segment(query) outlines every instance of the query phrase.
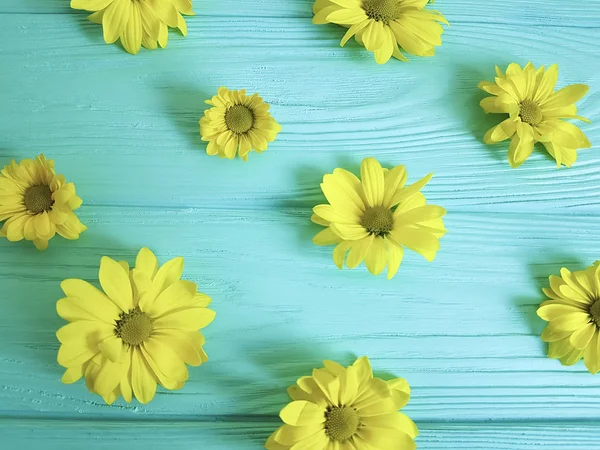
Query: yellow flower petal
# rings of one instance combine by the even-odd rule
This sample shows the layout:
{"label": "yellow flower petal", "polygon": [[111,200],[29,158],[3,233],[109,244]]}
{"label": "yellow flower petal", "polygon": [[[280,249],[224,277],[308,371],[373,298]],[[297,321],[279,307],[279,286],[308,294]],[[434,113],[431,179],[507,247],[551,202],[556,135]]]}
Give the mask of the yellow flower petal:
{"label": "yellow flower petal", "polygon": [[142,36],[142,23],[139,3],[135,2],[131,2],[131,7],[128,20],[121,35],[121,42],[126,51],[132,54],[137,54],[141,48]]}
{"label": "yellow flower petal", "polygon": [[571,335],[570,340],[571,345],[576,349],[583,350],[587,347],[595,333],[597,332],[598,328],[595,323],[588,323],[587,325],[577,330]]}
{"label": "yellow flower petal", "polygon": [[560,304],[556,303],[551,304],[546,304],[540,307],[537,311],[537,315],[544,320],[550,321],[564,314],[575,312],[585,312],[577,307],[573,305]]}
{"label": "yellow flower petal", "polygon": [[317,433],[323,431],[323,423],[314,423],[306,426],[298,426],[284,425],[278,429],[274,435],[274,440],[283,445],[292,446],[297,443],[310,438]]}
{"label": "yellow flower petal", "polygon": [[375,239],[375,235],[370,235],[360,239],[352,242],[352,243],[346,264],[350,269],[357,267],[365,258],[371,246]]}
{"label": "yellow flower petal", "polygon": [[133,348],[132,347],[125,349],[122,364],[124,364],[123,371],[123,376],[121,377],[121,381],[119,385],[119,388],[124,400],[128,403],[132,402],[133,395],[132,380],[132,376],[131,367],[133,355]]}
{"label": "yellow flower petal", "polygon": [[403,248],[395,243],[388,239],[386,242],[388,254],[388,267],[387,278],[392,279],[396,274],[401,264],[404,254]]}
{"label": "yellow flower petal", "polygon": [[359,430],[358,435],[359,437],[371,446],[377,448],[396,448],[404,450],[412,450],[416,449],[416,445],[412,438],[408,434],[396,429],[380,429],[373,427],[364,427]]}
{"label": "yellow flower petal", "polygon": [[377,237],[372,239],[372,243],[365,256],[365,263],[370,273],[377,276],[384,270],[387,264],[388,260],[387,250],[385,242],[383,238]]}
{"label": "yellow flower petal", "polygon": [[322,246],[335,244],[340,243],[342,239],[328,227],[320,232],[314,236],[313,241],[316,245],[322,245]]}
{"label": "yellow flower petal", "polygon": [[558,77],[558,66],[554,64],[544,71],[539,81],[537,89],[533,98],[534,102],[540,103],[546,100],[554,91]]}
{"label": "yellow flower petal", "polygon": [[380,206],[383,204],[385,188],[385,183],[383,169],[377,160],[373,158],[365,158],[361,164],[361,179],[365,196],[370,207]]}
{"label": "yellow flower petal", "polygon": [[142,310],[153,317],[158,317],[178,309],[192,306],[192,302],[196,296],[197,290],[197,284],[186,280],[178,280],[165,289],[149,306],[148,308]]}
{"label": "yellow flower petal", "polygon": [[61,300],[56,306],[60,316],[69,321],[81,319],[86,319],[91,316],[108,324],[113,324],[118,317],[121,311],[108,297],[92,285],[84,280],[74,279],[68,279],[61,282],[61,287],[64,292],[69,298]]}
{"label": "yellow flower petal", "polygon": [[103,25],[104,39],[106,43],[111,44],[115,42],[119,38],[122,33],[124,28],[127,23],[131,9],[131,0],[115,0],[106,8],[103,18]]}
{"label": "yellow flower petal", "polygon": [[580,100],[589,90],[589,86],[581,84],[574,84],[564,88],[549,96],[546,100],[541,103],[542,108],[546,108],[550,109],[564,107],[568,106]]}
{"label": "yellow flower petal", "polygon": [[568,353],[562,357],[561,356],[560,360],[563,365],[570,366],[575,364],[579,361],[580,361],[583,356],[584,352],[583,350],[576,349],[574,348]]}
{"label": "yellow flower petal", "polygon": [[69,367],[65,372],[61,378],[61,382],[65,384],[72,384],[76,382],[83,377],[83,371],[84,365],[79,365],[77,366]]}
{"label": "yellow flower petal", "polygon": [[[153,369],[155,375],[164,386],[169,389],[179,389],[188,378],[189,374],[185,364],[170,347],[158,339],[151,337],[142,344],[141,348],[146,360]],[[166,380],[173,381],[175,385],[165,382]]]}
{"label": "yellow flower petal", "polygon": [[127,312],[134,308],[133,302],[132,289],[130,280],[128,276],[117,262],[110,258],[105,256],[101,260],[99,275],[99,281],[104,291],[107,295],[122,311]]}
{"label": "yellow flower petal", "polygon": [[366,238],[368,234],[367,230],[361,225],[348,224],[338,223],[332,223],[331,226],[332,231],[343,239],[353,241],[360,240]]}
{"label": "yellow flower petal", "polygon": [[511,138],[516,132],[517,128],[517,123],[519,123],[513,119],[509,118],[492,128],[485,134],[484,139],[485,144],[493,144],[498,143]]}
{"label": "yellow flower petal", "polygon": [[157,331],[152,335],[158,340],[169,347],[183,362],[192,366],[199,366],[203,362],[202,353],[202,344],[203,340],[200,337],[200,333],[196,332],[189,332],[172,329],[162,329]]}
{"label": "yellow flower petal", "polygon": [[205,308],[189,308],[165,315],[154,321],[154,328],[157,329],[168,328],[179,329],[185,331],[196,331],[205,327],[213,321],[216,314],[212,310]]}
{"label": "yellow flower petal", "polygon": [[133,393],[140,403],[145,404],[149,403],[155,396],[157,386],[155,378],[141,353],[141,348],[134,348],[132,356],[131,369],[132,385]]}
{"label": "yellow flower petal", "polygon": [[313,403],[306,401],[293,401],[280,411],[280,418],[287,424],[295,426],[305,426],[313,424],[320,424],[325,422],[325,412],[322,407]]}
{"label": "yellow flower petal", "polygon": [[590,373],[595,374],[600,371],[600,337],[597,329],[592,338],[588,344],[584,352],[584,360],[586,367]]}
{"label": "yellow flower petal", "polygon": [[[112,362],[109,358],[104,358],[101,364],[101,367],[95,379],[94,387],[94,391],[103,397],[109,396],[119,385],[123,376],[125,376],[125,365],[118,362]],[[110,400],[106,403],[111,403]]]}
{"label": "yellow flower petal", "polygon": [[172,284],[180,279],[182,275],[184,266],[184,261],[182,257],[177,257],[168,261],[160,267],[154,278],[153,282],[156,293],[159,294]]}
{"label": "yellow flower petal", "polygon": [[437,252],[440,247],[439,240],[434,235],[429,232],[413,228],[404,227],[395,229],[389,234],[395,242],[420,254],[429,261],[433,261]]}
{"label": "yellow flower petal", "polygon": [[98,347],[101,352],[106,355],[109,360],[113,362],[121,362],[125,351],[124,345],[122,340],[115,335],[111,335],[102,341],[98,343]]}
{"label": "yellow flower petal", "polygon": [[589,323],[590,319],[589,314],[582,312],[577,311],[577,312],[568,313],[557,317],[550,321],[549,326],[554,330],[559,332],[562,331],[574,331],[585,326]]}

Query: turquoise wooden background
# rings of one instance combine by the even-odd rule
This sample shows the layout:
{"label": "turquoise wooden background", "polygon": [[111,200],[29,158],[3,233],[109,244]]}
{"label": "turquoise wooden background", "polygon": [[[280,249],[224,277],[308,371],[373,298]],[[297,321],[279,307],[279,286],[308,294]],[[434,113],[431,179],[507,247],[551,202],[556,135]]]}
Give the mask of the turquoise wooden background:
{"label": "turquoise wooden background", "polygon": [[[506,161],[507,144],[489,148],[482,143],[483,132],[500,118],[484,116],[477,103],[485,95],[475,87],[480,80],[493,78],[495,63],[560,64],[559,86],[583,81],[592,87],[579,110],[594,122],[582,127],[594,144],[600,142],[600,24],[600,0],[438,0],[435,5],[451,22],[437,57],[379,66],[357,45],[339,48],[342,28],[311,25],[311,0],[242,0],[194,1],[197,17],[188,18],[189,36],[184,39],[172,32],[168,49],[131,56],[102,42],[101,28],[68,7],[68,0],[0,0],[0,164],[44,152],[76,186],[85,203],[79,215],[90,228],[76,243],[55,238],[47,252],[39,253],[31,245],[0,242],[0,431],[5,449],[45,448],[178,449],[238,450],[259,449],[278,422],[276,415],[287,399],[285,388],[328,357],[348,364],[357,355],[368,354],[378,372],[406,377],[414,391],[407,410],[423,432],[417,441],[420,449],[586,449],[600,449],[600,376],[589,375],[582,364],[569,368],[547,358],[539,335],[545,324],[534,315],[548,277],[564,265],[577,270],[600,258],[600,153],[595,149],[582,151],[574,168],[557,170],[553,161],[540,151],[516,171]],[[63,323],[54,311],[61,279],[73,276],[95,281],[101,255],[132,260],[140,246],[150,246],[162,261],[181,254],[186,259],[185,275],[213,297],[218,319],[206,330],[209,363],[193,370],[184,390],[160,393],[150,405],[117,403],[109,408],[82,384],[61,385],[55,332]],[[424,191],[430,201],[448,208],[447,234],[434,264],[410,253],[394,281],[370,276],[365,269],[338,271],[328,249],[314,246],[310,239],[320,228],[309,221],[310,209],[321,200],[320,177],[337,166],[356,169],[364,156],[375,156],[388,165],[405,164],[413,181],[434,170],[436,176]],[[262,93],[284,130],[265,155],[251,155],[249,163],[207,157],[196,123],[207,106],[203,103],[220,85]]]}

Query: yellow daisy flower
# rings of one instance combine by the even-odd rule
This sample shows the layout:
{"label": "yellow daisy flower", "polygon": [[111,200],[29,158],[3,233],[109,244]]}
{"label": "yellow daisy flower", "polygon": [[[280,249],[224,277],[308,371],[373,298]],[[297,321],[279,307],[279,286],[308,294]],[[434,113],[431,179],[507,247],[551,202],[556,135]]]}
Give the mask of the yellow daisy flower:
{"label": "yellow daisy flower", "polygon": [[185,37],[187,33],[187,26],[182,14],[189,15],[194,15],[191,0],[71,0],[71,8],[95,12],[88,17],[91,21],[103,25],[104,41],[110,45],[119,39],[126,51],[132,54],[137,54],[142,46],[148,49],[155,49],[159,46],[165,48],[168,42],[168,27],[178,28]]}
{"label": "yellow daisy flower", "polygon": [[435,52],[435,46],[442,46],[441,36],[444,31],[440,23],[449,24],[442,14],[437,11],[430,11],[424,10],[429,0],[316,0],[313,6],[314,17],[312,22],[318,24],[334,23],[349,28],[342,40],[340,45],[344,46],[350,38],[354,36],[357,42],[369,51],[374,52],[375,60],[380,64],[386,63],[392,56],[403,61],[409,61],[400,51],[399,46],[407,53],[419,56],[433,56]]}
{"label": "yellow daisy flower", "polygon": [[104,293],[81,279],[67,279],[60,284],[66,296],[57,303],[57,313],[70,323],[58,330],[57,336],[61,344],[58,354],[58,363],[67,369],[62,378],[65,384],[74,383],[84,376],[89,390],[103,397],[106,403],[111,404],[121,395],[129,403],[134,395],[139,402],[146,404],[153,399],[158,384],[170,390],[181,389],[188,378],[187,364],[197,367],[208,359],[202,347],[206,340],[198,330],[213,322],[215,312],[207,308],[211,301],[210,297],[197,292],[197,283],[181,280],[184,262],[182,257],[172,259],[160,267],[154,254],[144,247],[137,256],[135,268],[131,269],[125,261],[117,262],[108,257],[102,257],[98,277]]}
{"label": "yellow daisy flower", "polygon": [[316,206],[313,211],[312,221],[327,228],[316,235],[312,241],[318,245],[328,245],[337,244],[333,252],[334,263],[341,269],[345,263],[350,268],[355,268],[364,260],[369,271],[377,276],[387,267],[388,280],[394,277],[402,261],[405,246],[425,257],[428,261],[432,261],[440,247],[439,240],[446,232],[442,218],[446,211],[443,207],[426,204],[426,199],[419,191],[430,181],[432,174],[405,188],[407,177],[405,166],[397,166],[390,170],[384,169],[375,158],[365,158],[361,165],[361,181],[349,171],[338,168],[332,173],[324,176],[321,188],[329,203]]}
{"label": "yellow daisy flower", "polygon": [[482,100],[480,104],[486,113],[501,113],[510,115],[503,122],[489,130],[484,137],[485,144],[495,144],[511,138],[508,156],[509,163],[514,168],[519,166],[532,154],[535,142],[541,142],[560,168],[562,163],[569,168],[577,159],[576,149],[592,147],[589,140],[578,127],[560,119],[578,119],[589,123],[588,119],[577,115],[577,108],[574,103],[581,99],[589,90],[588,86],[581,84],[574,84],[555,92],[555,87],[558,76],[558,67],[554,64],[547,69],[543,66],[536,70],[530,61],[523,70],[518,64],[511,63],[504,74],[497,66],[495,83],[483,81],[479,84],[479,88],[493,95]]}
{"label": "yellow daisy flower", "polygon": [[12,242],[20,241],[24,239],[32,241],[39,250],[47,249],[49,240],[57,234],[69,240],[75,240],[88,228],[81,223],[73,211],[81,206],[82,200],[78,197],[73,183],[67,183],[64,175],[56,175],[53,160],[47,160],[42,153],[35,160],[27,159],[23,160],[17,164],[14,160],[1,171],[0,180],[0,221],[5,221],[0,233],[0,237],[5,237]]}
{"label": "yellow daisy flower", "polygon": [[544,288],[543,292],[549,299],[541,304],[537,312],[538,316],[549,323],[542,333],[542,340],[549,343],[548,356],[560,360],[563,365],[573,365],[583,358],[587,368],[593,375],[600,371],[600,260],[593,265],[584,270],[572,272],[565,268],[560,271],[561,276],[549,276],[550,288]]}
{"label": "yellow daisy flower", "polygon": [[385,449],[412,450],[416,448],[414,439],[418,434],[418,429],[409,417],[397,411],[408,403],[410,396],[410,388],[406,380],[399,378],[387,381],[374,377],[368,357],[362,357],[351,366],[345,368],[334,361],[324,361],[325,367],[313,370],[312,376],[300,378],[295,385],[287,389],[292,401],[281,411],[280,416],[285,424],[271,435],[265,445],[266,450],[288,450],[292,449],[321,450],[352,450]]}
{"label": "yellow daisy flower", "polygon": [[207,154],[212,156],[217,155],[233,160],[237,152],[243,160],[247,161],[248,153],[253,150],[259,153],[267,150],[269,142],[273,142],[282,128],[271,116],[269,112],[270,106],[256,93],[250,96],[245,95],[247,90],[231,91],[222,86],[212,99],[205,102],[213,107],[206,110],[199,123],[202,141],[208,141]]}

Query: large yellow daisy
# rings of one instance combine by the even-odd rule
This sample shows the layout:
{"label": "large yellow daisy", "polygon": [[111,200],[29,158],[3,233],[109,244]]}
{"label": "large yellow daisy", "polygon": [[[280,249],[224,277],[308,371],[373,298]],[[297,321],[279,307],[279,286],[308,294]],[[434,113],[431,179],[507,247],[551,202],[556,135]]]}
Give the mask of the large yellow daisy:
{"label": "large yellow daisy", "polygon": [[39,250],[47,249],[49,240],[57,234],[67,239],[72,240],[78,239],[80,234],[87,229],[80,221],[73,211],[81,206],[82,200],[78,197],[73,183],[67,183],[64,175],[56,175],[53,160],[47,160],[43,154],[38,156],[35,160],[25,159],[17,163],[13,160],[10,165],[5,166],[0,175],[0,221],[6,221],[0,231],[0,236],[14,242],[25,239],[33,242]]}
{"label": "large yellow daisy", "polygon": [[497,66],[495,83],[484,81],[479,84],[479,88],[493,95],[482,100],[480,104],[486,113],[498,113],[510,115],[503,122],[489,130],[484,137],[485,144],[495,144],[511,138],[508,156],[511,167],[519,167],[532,153],[536,142],[542,142],[549,154],[556,160],[558,168],[562,164],[569,167],[577,160],[576,149],[592,147],[589,140],[578,127],[560,119],[578,119],[589,123],[588,119],[577,115],[575,103],[588,92],[589,87],[582,84],[574,84],[555,92],[555,87],[558,76],[558,67],[554,64],[547,69],[543,66],[536,70],[530,62],[523,69],[517,64],[511,63],[504,74]]}
{"label": "large yellow daisy", "polygon": [[594,374],[600,371],[600,261],[584,270],[571,272],[563,267],[560,272],[561,276],[549,276],[550,287],[542,290],[549,299],[542,303],[537,311],[538,316],[549,323],[542,333],[542,340],[549,343],[548,352],[548,357],[559,359],[563,365],[573,365],[583,358],[588,371]]}
{"label": "large yellow daisy", "polygon": [[153,400],[158,383],[167,389],[181,389],[188,378],[187,364],[197,366],[208,359],[202,347],[205,341],[199,330],[211,323],[215,316],[215,312],[207,308],[211,301],[210,297],[197,292],[197,283],[181,280],[184,262],[182,258],[174,258],[160,267],[154,254],[145,247],[138,254],[133,270],[125,261],[117,262],[105,256],[100,263],[99,280],[104,293],[82,279],[67,279],[60,284],[66,296],[57,303],[58,314],[70,323],[58,330],[57,336],[61,344],[58,354],[58,363],[67,369],[62,378],[63,383],[74,383],[84,376],[90,392],[99,394],[110,405],[121,395],[129,403],[134,395],[143,404]]}
{"label": "large yellow daisy", "polygon": [[408,403],[410,396],[410,388],[406,380],[399,378],[387,381],[374,377],[371,366],[367,357],[362,357],[351,366],[345,368],[334,361],[324,361],[324,368],[314,370],[312,376],[300,378],[295,385],[287,389],[292,401],[281,411],[280,416],[285,424],[272,434],[264,446],[268,450],[389,450],[412,450],[416,448],[414,439],[418,434],[417,427],[409,417],[397,411]]}
{"label": "large yellow daisy", "polygon": [[126,51],[132,54],[137,54],[142,46],[148,49],[155,49],[159,46],[165,48],[168,42],[168,27],[178,28],[184,36],[187,35],[187,26],[182,14],[189,15],[194,15],[191,0],[71,0],[71,8],[95,12],[88,19],[103,26],[104,37],[105,43],[112,44],[119,39]]}
{"label": "large yellow daisy", "polygon": [[440,247],[439,240],[446,232],[442,218],[446,212],[444,208],[426,204],[426,199],[419,191],[431,180],[432,174],[409,186],[405,186],[407,178],[405,167],[400,165],[390,170],[384,169],[375,158],[365,158],[361,165],[361,181],[349,171],[338,168],[331,174],[325,175],[321,187],[329,203],[316,206],[313,210],[312,222],[328,227],[316,235],[312,241],[318,245],[329,245],[336,244],[333,254],[334,263],[341,269],[346,261],[348,268],[355,268],[364,260],[369,271],[377,276],[387,267],[388,280],[393,278],[402,262],[404,252],[403,247],[409,248],[425,257],[428,261],[432,261]]}
{"label": "large yellow daisy", "polygon": [[250,96],[246,95],[246,90],[231,91],[222,86],[212,99],[205,102],[213,107],[206,110],[199,123],[202,140],[208,141],[207,154],[233,159],[238,154],[246,162],[250,151],[260,152],[267,150],[269,142],[273,142],[282,128],[271,116],[269,112],[270,106],[256,93]]}
{"label": "large yellow daisy", "polygon": [[369,51],[373,52],[377,63],[386,63],[392,56],[403,61],[409,61],[400,51],[399,46],[408,53],[419,56],[434,56],[436,46],[442,46],[441,36],[444,28],[439,23],[449,24],[442,14],[437,11],[430,11],[424,10],[429,0],[316,0],[313,7],[314,16],[313,23],[318,24],[334,23],[349,28],[341,42],[342,47],[352,37]]}

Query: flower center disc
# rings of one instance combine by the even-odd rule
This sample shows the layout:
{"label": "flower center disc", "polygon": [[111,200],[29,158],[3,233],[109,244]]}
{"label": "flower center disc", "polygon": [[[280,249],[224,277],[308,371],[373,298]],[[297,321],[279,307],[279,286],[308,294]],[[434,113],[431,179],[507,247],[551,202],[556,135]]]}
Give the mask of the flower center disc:
{"label": "flower center disc", "polygon": [[373,207],[366,210],[361,220],[361,225],[370,233],[379,236],[383,236],[389,233],[393,228],[393,224],[394,224],[392,211],[384,207]]}
{"label": "flower center disc", "polygon": [[254,121],[254,114],[248,107],[241,105],[235,105],[226,110],[225,116],[225,121],[228,128],[235,133],[241,134],[246,132],[252,128]]}
{"label": "flower center disc", "polygon": [[599,327],[600,325],[600,299],[599,299],[594,302],[590,308],[589,313],[591,315],[592,321],[594,321]]}
{"label": "flower center disc", "polygon": [[520,105],[519,116],[521,117],[522,121],[531,125],[538,125],[542,121],[543,117],[542,111],[540,107],[534,102],[530,100],[524,100]]}
{"label": "flower center disc", "polygon": [[399,4],[398,0],[363,0],[363,3],[362,7],[368,18],[377,21],[382,22],[386,24],[398,18],[399,16]]}
{"label": "flower center disc", "polygon": [[38,214],[51,209],[54,202],[52,199],[52,193],[50,187],[46,185],[38,185],[29,187],[25,192],[24,199],[25,206],[30,213]]}
{"label": "flower center disc", "polygon": [[140,345],[143,342],[149,337],[153,329],[152,321],[149,316],[137,308],[136,308],[127,313],[122,313],[120,318],[116,323],[115,334],[122,339],[124,343],[134,346]]}
{"label": "flower center disc", "polygon": [[359,419],[357,412],[353,408],[345,407],[334,407],[326,413],[325,431],[332,440],[342,442],[347,440],[354,436],[358,429]]}

